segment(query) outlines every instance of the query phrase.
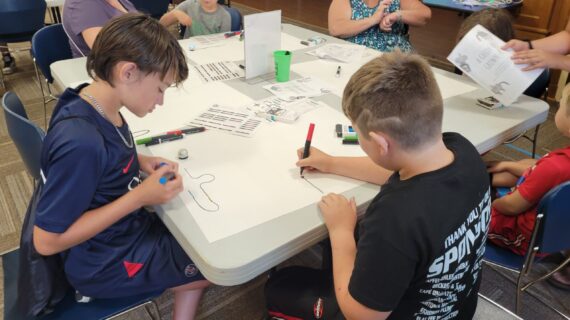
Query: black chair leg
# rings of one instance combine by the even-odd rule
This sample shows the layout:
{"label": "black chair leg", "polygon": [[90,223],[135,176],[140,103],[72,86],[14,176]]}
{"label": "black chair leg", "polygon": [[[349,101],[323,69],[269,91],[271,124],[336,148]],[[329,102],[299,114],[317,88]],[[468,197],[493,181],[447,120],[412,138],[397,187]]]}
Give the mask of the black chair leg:
{"label": "black chair leg", "polygon": [[534,159],[536,154],[537,140],[538,134],[540,127],[540,125],[537,125],[535,128],[535,130],[532,141],[532,158]]}

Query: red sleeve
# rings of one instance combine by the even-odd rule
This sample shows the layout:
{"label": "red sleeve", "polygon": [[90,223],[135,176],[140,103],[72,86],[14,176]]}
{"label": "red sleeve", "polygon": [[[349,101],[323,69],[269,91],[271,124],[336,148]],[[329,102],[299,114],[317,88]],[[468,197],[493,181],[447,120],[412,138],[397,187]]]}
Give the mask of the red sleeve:
{"label": "red sleeve", "polygon": [[555,156],[541,159],[532,170],[521,185],[517,189],[523,198],[530,203],[534,204],[538,203],[543,196],[550,190],[561,183],[568,180],[568,168],[564,170],[564,164],[568,163],[565,157]]}

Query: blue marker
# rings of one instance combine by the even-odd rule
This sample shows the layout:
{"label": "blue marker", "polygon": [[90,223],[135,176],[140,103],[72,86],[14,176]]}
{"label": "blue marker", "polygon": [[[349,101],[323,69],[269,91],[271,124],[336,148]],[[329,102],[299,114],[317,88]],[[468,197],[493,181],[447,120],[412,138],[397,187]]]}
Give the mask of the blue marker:
{"label": "blue marker", "polygon": [[[172,172],[170,172],[166,174],[159,179],[159,183],[163,185],[165,184],[170,180],[172,180],[175,176],[176,175]],[[168,164],[164,162],[163,162],[161,163],[160,163],[159,167],[161,167]]]}

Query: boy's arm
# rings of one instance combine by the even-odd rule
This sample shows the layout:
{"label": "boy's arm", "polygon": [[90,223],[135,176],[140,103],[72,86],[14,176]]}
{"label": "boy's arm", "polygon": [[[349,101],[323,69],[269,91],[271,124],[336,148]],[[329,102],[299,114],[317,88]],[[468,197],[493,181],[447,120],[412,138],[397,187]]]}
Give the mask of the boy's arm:
{"label": "boy's arm", "polygon": [[517,189],[515,191],[507,195],[497,199],[493,201],[492,206],[498,211],[502,214],[507,215],[517,215],[522,213],[531,208],[533,204],[524,199]]}
{"label": "boy's arm", "polygon": [[339,306],[344,316],[348,319],[368,320],[366,319],[382,320],[387,318],[391,312],[382,312],[371,309],[361,304],[350,295],[348,287],[354,267],[356,256],[356,243],[354,237],[354,230],[356,222],[356,206],[354,199],[348,200],[343,196],[335,194],[329,194],[323,198],[319,205],[321,211],[329,232],[331,243],[333,262],[333,273],[335,293]]}
{"label": "boy's arm", "polygon": [[382,185],[386,182],[393,172],[382,167],[373,162],[369,157],[334,157],[327,154],[316,148],[310,147],[310,157],[302,159],[303,148],[297,150],[298,156],[300,160],[295,164],[299,167],[306,167],[306,170],[316,170],[325,173],[330,173],[348,177],[378,185]]}
{"label": "boy's arm", "polygon": [[168,27],[172,25],[172,24],[179,23],[185,26],[189,27],[192,23],[192,19],[186,14],[182,11],[177,9],[175,9],[162,16],[159,22],[164,26]]}
{"label": "boy's arm", "polygon": [[163,166],[150,176],[140,185],[116,200],[106,205],[86,212],[79,217],[65,232],[61,233],[50,232],[42,229],[38,226],[34,226],[33,237],[34,246],[38,252],[43,255],[52,255],[64,251],[89,239],[101,232],[125,216],[143,206],[165,203],[178,194],[182,189],[182,178],[178,175],[172,180],[163,185],[159,181],[160,177],[171,171],[170,166]]}
{"label": "boy's arm", "polygon": [[537,159],[524,159],[519,161],[495,161],[487,163],[488,168],[488,172],[493,173],[505,172],[505,171],[510,173],[518,177],[522,176],[525,171],[530,167],[537,163]]}

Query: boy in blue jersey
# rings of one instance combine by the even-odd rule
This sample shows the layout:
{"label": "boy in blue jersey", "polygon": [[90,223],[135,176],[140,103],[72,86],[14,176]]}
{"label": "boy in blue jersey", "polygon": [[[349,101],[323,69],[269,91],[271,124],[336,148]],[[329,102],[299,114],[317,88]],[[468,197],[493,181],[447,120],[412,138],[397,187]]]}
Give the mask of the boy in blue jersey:
{"label": "boy in blue jersey", "polygon": [[[174,319],[193,319],[203,289],[209,284],[157,216],[147,211],[143,206],[167,203],[182,190],[182,179],[177,172],[178,164],[161,158],[138,155],[129,128],[119,110],[123,106],[141,118],[163,102],[164,91],[173,84],[179,84],[187,78],[188,70],[183,51],[173,36],[154,19],[138,14],[126,14],[109,22],[100,32],[87,59],[87,69],[94,81],[64,92],[55,108],[41,154],[41,168],[44,186],[38,205],[33,236],[35,250],[44,255],[62,253],[67,278],[73,287],[84,295],[96,298],[114,298],[171,288],[175,294]],[[175,176],[163,185],[158,180],[169,172]],[[143,182],[140,178],[139,169],[150,175]]]}

